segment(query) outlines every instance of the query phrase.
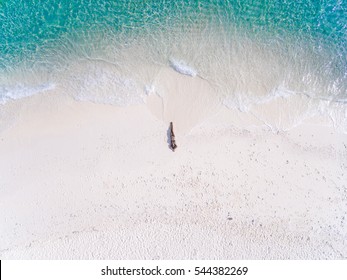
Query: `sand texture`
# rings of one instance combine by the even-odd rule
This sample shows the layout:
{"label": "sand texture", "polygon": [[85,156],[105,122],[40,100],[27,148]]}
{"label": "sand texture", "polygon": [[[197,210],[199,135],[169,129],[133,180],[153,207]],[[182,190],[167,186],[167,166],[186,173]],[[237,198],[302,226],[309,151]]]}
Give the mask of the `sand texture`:
{"label": "sand texture", "polygon": [[267,127],[260,124],[244,128],[250,117],[240,112],[221,108],[202,121],[198,111],[192,111],[199,123],[193,126],[183,120],[188,116],[183,113],[174,119],[177,148],[176,153],[169,150],[167,132],[173,111],[167,110],[163,120],[159,118],[162,104],[153,95],[146,105],[120,108],[113,106],[74,101],[67,97],[58,101],[51,96],[43,95],[29,99],[11,124],[0,133],[0,259],[345,259],[347,255],[347,137],[313,119],[287,132],[274,133]]}

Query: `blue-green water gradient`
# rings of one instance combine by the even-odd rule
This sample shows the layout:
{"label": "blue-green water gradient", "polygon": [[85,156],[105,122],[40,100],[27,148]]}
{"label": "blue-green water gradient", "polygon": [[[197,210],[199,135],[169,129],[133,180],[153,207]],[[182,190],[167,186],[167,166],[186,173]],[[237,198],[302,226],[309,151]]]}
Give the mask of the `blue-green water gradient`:
{"label": "blue-green water gradient", "polygon": [[80,33],[84,34],[103,29],[116,34],[149,32],[153,29],[159,28],[166,29],[178,24],[187,25],[192,23],[207,22],[211,25],[215,24],[217,28],[221,26],[241,28],[251,35],[277,36],[284,40],[289,36],[304,37],[317,47],[331,47],[337,49],[336,55],[346,58],[347,32],[347,6],[345,0],[307,0],[303,1],[283,0],[246,0],[242,1],[228,0],[200,1],[188,0],[121,0],[117,1],[107,0],[45,0],[4,0],[0,7],[0,67],[5,68],[9,65],[21,62],[25,59],[30,59],[39,48],[50,42],[51,46],[60,42],[61,38],[68,34]]}
{"label": "blue-green water gradient", "polygon": [[[120,105],[139,104],[148,89],[161,90],[158,75],[161,69],[171,68],[183,75],[196,76],[209,83],[212,94],[226,106],[246,111],[282,98],[295,109],[289,113],[294,121],[320,111],[324,108],[347,103],[347,0],[143,0],[1,0],[0,8],[0,105],[16,99],[53,89],[61,89],[77,99]],[[338,107],[338,117],[332,116],[341,123],[347,121],[347,108]]]}

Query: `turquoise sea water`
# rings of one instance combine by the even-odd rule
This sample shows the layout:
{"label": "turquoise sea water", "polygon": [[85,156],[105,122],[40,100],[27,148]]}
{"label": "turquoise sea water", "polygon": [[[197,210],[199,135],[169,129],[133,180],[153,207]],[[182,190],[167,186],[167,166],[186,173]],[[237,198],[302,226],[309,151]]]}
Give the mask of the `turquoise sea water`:
{"label": "turquoise sea water", "polygon": [[347,102],[347,0],[308,0],[304,1],[284,0],[203,0],[73,0],[1,0],[0,6],[0,103],[42,92],[60,86],[79,99],[121,105],[133,104],[143,101],[143,94],[155,79],[158,67],[170,67],[183,75],[200,76],[214,86],[216,95],[227,106],[247,110],[254,104],[263,104],[276,97],[286,98],[292,95],[299,95],[316,100],[343,103]]}

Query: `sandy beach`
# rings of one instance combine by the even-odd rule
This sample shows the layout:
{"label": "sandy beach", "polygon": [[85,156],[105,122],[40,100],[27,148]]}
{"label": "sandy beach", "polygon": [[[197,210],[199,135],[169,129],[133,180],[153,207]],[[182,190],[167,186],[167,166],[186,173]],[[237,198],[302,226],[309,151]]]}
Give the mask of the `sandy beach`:
{"label": "sandy beach", "polygon": [[[0,132],[0,259],[345,259],[347,255],[347,136],[326,125],[327,120],[312,118],[289,131],[276,133],[248,114],[222,107],[207,111],[197,103],[192,111],[180,105],[179,98],[166,103],[179,108],[179,112],[168,107],[162,115],[163,103],[158,96],[148,96],[147,105],[122,107],[76,101],[69,97],[58,97],[52,92],[6,104],[17,109],[16,117]],[[173,153],[168,146],[167,130],[173,118],[178,149]]]}
{"label": "sandy beach", "polygon": [[[228,260],[243,259],[276,260],[347,259],[347,1],[287,1],[233,0],[223,1],[201,0],[80,0],[72,1],[58,0],[36,1],[0,0],[0,259],[51,259],[190,260]],[[170,149],[171,121],[177,150]]]}

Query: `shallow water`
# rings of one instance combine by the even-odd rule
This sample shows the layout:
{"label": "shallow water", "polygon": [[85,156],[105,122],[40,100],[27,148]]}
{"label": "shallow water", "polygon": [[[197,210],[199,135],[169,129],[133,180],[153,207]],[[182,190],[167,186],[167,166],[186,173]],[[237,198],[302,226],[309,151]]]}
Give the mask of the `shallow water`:
{"label": "shallow water", "polygon": [[[123,0],[119,1],[105,0],[47,0],[1,0],[0,8],[0,104],[56,88],[62,89],[77,99],[123,106],[142,103],[146,101],[146,89],[153,88],[161,68],[169,68],[193,79],[203,79],[213,87],[212,94],[225,106],[247,112],[255,112],[268,123],[278,124],[278,116],[266,116],[266,105],[274,101],[279,106],[285,106],[290,119],[281,128],[289,128],[309,116],[316,114],[328,114],[334,121],[336,127],[347,127],[346,102],[347,98],[347,5],[345,1],[330,0],[326,1],[309,0],[305,1],[247,0],[243,1],[229,0],[202,1],[184,0],[175,1],[165,0]],[[166,93],[158,92],[161,97]]]}

